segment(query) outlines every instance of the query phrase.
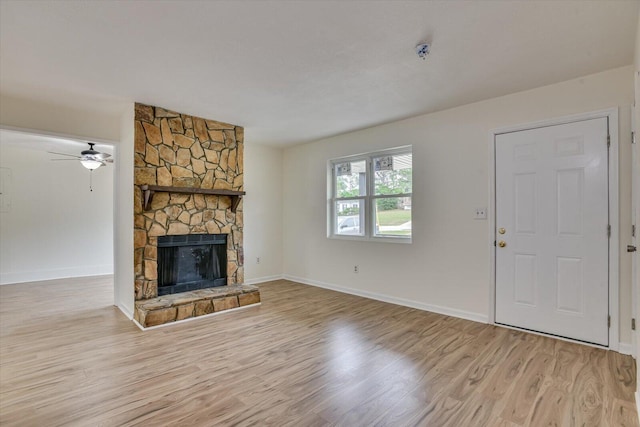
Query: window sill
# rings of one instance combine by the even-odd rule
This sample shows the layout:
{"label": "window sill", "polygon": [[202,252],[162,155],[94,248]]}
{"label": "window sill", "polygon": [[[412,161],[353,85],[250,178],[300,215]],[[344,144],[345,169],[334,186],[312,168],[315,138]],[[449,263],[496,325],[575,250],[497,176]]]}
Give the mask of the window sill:
{"label": "window sill", "polygon": [[339,235],[328,235],[327,238],[334,240],[352,241],[365,242],[388,243],[403,244],[412,244],[412,237],[373,237],[361,236]]}

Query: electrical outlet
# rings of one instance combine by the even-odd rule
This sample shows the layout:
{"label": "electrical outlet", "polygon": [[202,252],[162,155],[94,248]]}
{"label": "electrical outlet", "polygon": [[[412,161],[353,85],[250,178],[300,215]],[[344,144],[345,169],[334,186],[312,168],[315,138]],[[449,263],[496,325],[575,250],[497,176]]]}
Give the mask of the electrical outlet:
{"label": "electrical outlet", "polygon": [[354,265],[354,273],[357,273],[355,274],[359,273],[359,267],[358,265]]}
{"label": "electrical outlet", "polygon": [[256,257],[256,264],[260,264],[261,260],[261,259],[260,257]]}
{"label": "electrical outlet", "polygon": [[485,207],[481,207],[479,208],[475,208],[474,217],[474,219],[478,219],[482,220],[487,219],[487,208]]}

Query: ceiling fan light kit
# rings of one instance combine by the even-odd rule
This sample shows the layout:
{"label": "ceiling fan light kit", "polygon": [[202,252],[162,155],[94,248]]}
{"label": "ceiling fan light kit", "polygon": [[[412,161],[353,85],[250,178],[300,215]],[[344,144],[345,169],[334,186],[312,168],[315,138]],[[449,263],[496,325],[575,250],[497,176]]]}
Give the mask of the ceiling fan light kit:
{"label": "ceiling fan light kit", "polygon": [[81,160],[81,164],[87,169],[92,170],[94,170],[98,168],[104,164],[105,163],[96,160],[92,160],[88,159],[90,160]]}
{"label": "ceiling fan light kit", "polygon": [[94,148],[95,143],[88,143],[91,149],[87,150],[83,150],[81,153],[81,164],[86,168],[90,170],[94,170],[106,164],[105,162],[108,157],[110,157],[110,154],[97,152]]}

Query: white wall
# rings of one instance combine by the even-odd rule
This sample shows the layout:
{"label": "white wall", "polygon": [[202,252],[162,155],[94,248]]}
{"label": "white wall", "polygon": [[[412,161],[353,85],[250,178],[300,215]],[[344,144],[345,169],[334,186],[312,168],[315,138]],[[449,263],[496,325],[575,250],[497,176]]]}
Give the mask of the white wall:
{"label": "white wall", "polygon": [[[255,144],[249,142],[245,144],[244,159],[245,183],[246,195],[243,199],[244,231],[245,283],[257,283],[281,277],[283,265],[282,254],[283,210],[282,179],[283,174],[282,149]],[[259,265],[255,258],[260,258]]]}
{"label": "white wall", "polygon": [[[489,134],[492,129],[618,106],[620,126],[620,236],[630,234],[630,107],[633,101],[633,67],[628,66],[566,82],[375,127],[286,149],[284,153],[284,272],[287,277],[312,283],[350,289],[361,294],[371,293],[430,309],[479,320],[487,320],[490,290],[490,252],[492,244],[488,221],[473,220],[474,207],[489,207]],[[398,146],[413,144],[413,244],[401,244],[334,240],[326,238],[326,162],[332,158]],[[631,286],[629,257],[620,257],[620,339],[630,343]],[[352,273],[354,264],[359,264],[359,274]]]}
{"label": "white wall", "polygon": [[114,183],[116,197],[114,205],[114,258],[115,262],[114,285],[114,304],[130,318],[133,318],[134,306],[134,285],[135,281],[134,266],[134,190],[133,186],[134,180],[134,123],[135,119],[134,104],[130,103],[120,118],[120,141],[116,148],[116,177]]}
{"label": "white wall", "polygon": [[[109,274],[113,274],[113,211],[113,166],[102,167],[93,172],[93,193],[89,190],[90,172],[78,162],[51,161],[52,155],[41,149],[25,148],[3,139],[0,143],[0,167],[9,168],[12,174],[11,199],[11,210],[0,213],[0,284],[15,283],[59,278]],[[62,147],[59,151],[68,152],[68,147]]]}

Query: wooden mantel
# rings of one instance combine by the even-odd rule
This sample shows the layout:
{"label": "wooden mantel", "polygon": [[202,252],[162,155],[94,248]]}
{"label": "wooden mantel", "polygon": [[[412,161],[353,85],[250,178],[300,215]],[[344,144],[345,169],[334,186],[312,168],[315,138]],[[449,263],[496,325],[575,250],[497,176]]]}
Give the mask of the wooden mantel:
{"label": "wooden mantel", "polygon": [[241,199],[247,192],[241,191],[237,191],[222,189],[208,189],[184,187],[163,186],[151,185],[142,185],[140,187],[144,194],[143,207],[146,211],[153,198],[154,192],[162,192],[188,194],[198,194],[209,195],[228,196],[231,200],[231,205],[230,207],[231,211],[235,213]]}

